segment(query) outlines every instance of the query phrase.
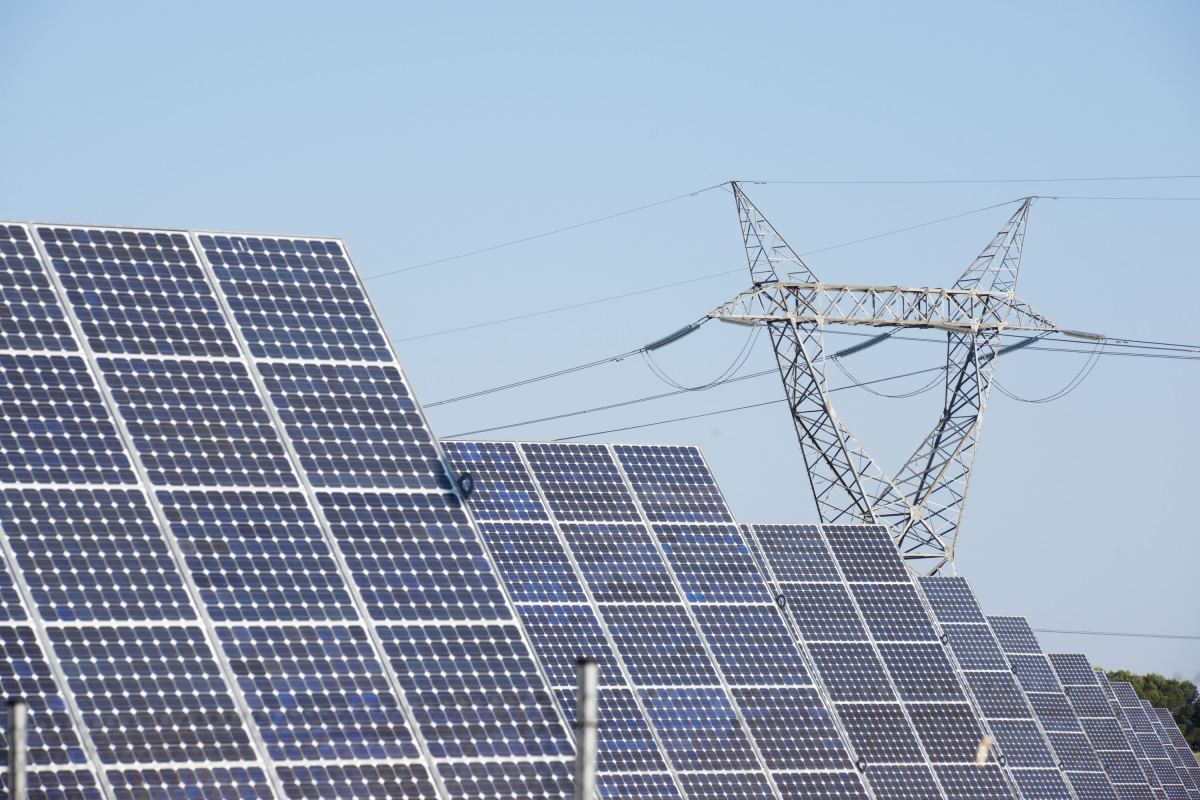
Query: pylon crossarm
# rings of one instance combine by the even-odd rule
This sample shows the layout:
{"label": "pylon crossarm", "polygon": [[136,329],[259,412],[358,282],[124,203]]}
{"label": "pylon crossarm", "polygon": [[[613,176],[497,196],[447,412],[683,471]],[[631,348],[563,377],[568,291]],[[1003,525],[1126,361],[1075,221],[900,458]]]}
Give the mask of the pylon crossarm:
{"label": "pylon crossarm", "polygon": [[786,319],[799,323],[833,324],[943,330],[951,332],[970,332],[993,329],[1015,332],[1058,332],[1059,327],[1008,292],[1001,293],[964,289],[915,288],[785,281],[774,281],[759,284],[709,313],[708,317],[738,324],[762,324]]}

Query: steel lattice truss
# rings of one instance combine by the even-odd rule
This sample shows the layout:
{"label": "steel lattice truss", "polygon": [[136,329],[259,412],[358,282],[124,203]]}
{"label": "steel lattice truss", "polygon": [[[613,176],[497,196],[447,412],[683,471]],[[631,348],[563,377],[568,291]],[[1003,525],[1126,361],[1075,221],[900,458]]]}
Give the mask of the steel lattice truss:
{"label": "steel lattice truss", "polygon": [[[769,331],[822,523],[875,522],[887,525],[912,569],[932,575],[954,561],[954,550],[996,359],[1002,349],[1001,336],[1007,332],[1027,332],[1033,337],[1062,330],[1014,296],[1031,199],[1026,197],[1012,216],[949,289],[823,284],[734,182],[733,187],[753,286],[709,314],[711,318],[744,325],[765,325]],[[943,330],[947,334],[944,404],[936,424],[898,471],[889,475],[878,465],[837,416],[830,400],[823,335],[826,325],[865,325],[890,329],[864,345],[868,346],[902,328]]]}

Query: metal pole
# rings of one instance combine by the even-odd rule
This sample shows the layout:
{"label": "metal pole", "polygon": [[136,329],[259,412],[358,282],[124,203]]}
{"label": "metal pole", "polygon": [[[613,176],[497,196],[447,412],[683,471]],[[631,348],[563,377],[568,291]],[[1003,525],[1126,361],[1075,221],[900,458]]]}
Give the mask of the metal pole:
{"label": "metal pole", "polygon": [[8,800],[27,800],[27,705],[23,698],[16,698],[8,700],[7,707],[8,782],[9,786]]}
{"label": "metal pole", "polygon": [[594,800],[596,792],[597,731],[598,711],[598,664],[594,659],[582,658],[577,661],[577,701],[575,726],[577,751],[575,765],[574,800]]}

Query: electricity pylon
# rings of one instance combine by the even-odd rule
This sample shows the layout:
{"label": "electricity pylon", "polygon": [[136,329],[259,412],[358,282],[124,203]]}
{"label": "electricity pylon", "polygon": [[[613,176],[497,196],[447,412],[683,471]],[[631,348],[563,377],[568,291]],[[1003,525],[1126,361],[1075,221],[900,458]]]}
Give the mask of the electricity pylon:
{"label": "electricity pylon", "polygon": [[[1054,333],[1101,338],[1062,329],[1015,296],[1025,230],[1033,198],[1027,198],[949,289],[832,284],[822,283],[734,182],[733,187],[753,286],[708,315],[725,322],[767,326],[801,446],[820,521],[827,523],[876,523],[888,526],[901,553],[915,573],[933,574],[953,564],[956,542],[996,359],[1006,349],[999,340],[1005,332],[1027,332],[1032,338]],[[883,471],[838,417],[830,401],[823,336],[826,325],[870,326],[890,329],[841,355],[866,348],[905,328],[942,330],[947,334],[944,404],[936,424],[900,469],[891,476]]]}

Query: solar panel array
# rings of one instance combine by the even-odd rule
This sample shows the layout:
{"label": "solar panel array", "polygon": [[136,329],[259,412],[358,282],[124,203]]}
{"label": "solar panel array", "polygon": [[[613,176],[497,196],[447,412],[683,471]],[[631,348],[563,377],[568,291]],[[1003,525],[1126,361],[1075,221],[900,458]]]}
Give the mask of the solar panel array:
{"label": "solar panel array", "polygon": [[[528,798],[569,796],[575,660],[594,656],[601,666],[600,790],[603,797],[770,798],[1103,798],[1200,796],[1200,774],[1177,728],[1120,686],[1098,680],[1079,656],[1048,662],[1024,620],[983,617],[965,581],[939,578],[913,582],[882,527],[737,525],[698,449],[666,446],[452,442],[444,454],[423,417],[343,246],[338,240],[0,223],[0,692],[29,700],[32,798]],[[976,750],[989,734],[997,741],[979,766]]]}
{"label": "solar panel array", "polygon": [[962,577],[921,577],[919,584],[943,631],[948,645],[981,712],[995,737],[997,750],[1010,770],[1023,796],[1030,800],[1074,797],[1059,767],[1059,761],[1045,731],[1034,716],[1033,709],[1013,675],[1012,669],[990,629],[971,588]]}
{"label": "solar panel array", "polygon": [[557,797],[569,790],[570,736],[482,542],[455,494],[439,452],[341,244],[333,240],[9,224],[0,227],[0,493],[0,600],[0,689],[29,698],[33,795],[80,797]]}
{"label": "solar panel array", "polygon": [[614,796],[717,798],[785,797],[866,798],[840,734],[796,649],[792,636],[697,450],[677,447],[446,442],[454,470],[471,475],[474,488],[469,501],[533,639],[535,650],[565,704],[573,692],[575,658],[592,657],[599,661],[602,700],[598,774],[602,792]]}

